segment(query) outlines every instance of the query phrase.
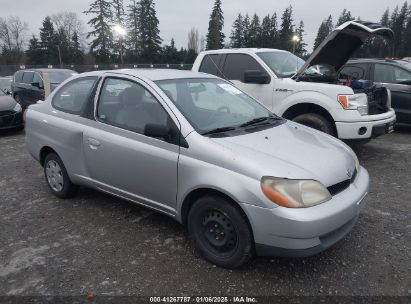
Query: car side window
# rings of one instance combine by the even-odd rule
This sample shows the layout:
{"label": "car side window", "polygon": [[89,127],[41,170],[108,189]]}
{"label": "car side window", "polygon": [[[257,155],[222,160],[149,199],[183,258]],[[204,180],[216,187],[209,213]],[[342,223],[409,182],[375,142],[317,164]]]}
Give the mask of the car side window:
{"label": "car side window", "polygon": [[34,75],[32,82],[34,83],[38,83],[39,84],[39,88],[43,88],[43,80],[39,73],[35,72]]}
{"label": "car side window", "polygon": [[204,56],[203,60],[199,69],[199,71],[217,76],[219,76],[220,73],[219,68],[220,60],[222,56],[223,55],[215,54],[213,55],[208,55]]}
{"label": "car side window", "polygon": [[152,124],[166,126],[171,123],[168,114],[149,91],[135,82],[128,80],[116,78],[107,78],[104,82],[98,103],[96,117],[99,121],[144,135],[147,124]]}
{"label": "car side window", "polygon": [[339,79],[343,79],[345,80],[349,78],[347,77],[352,77],[352,79],[357,79],[355,80],[364,79],[365,73],[365,67],[363,66],[345,66],[341,71],[339,77]]}
{"label": "car side window", "polygon": [[17,83],[21,83],[22,81],[23,73],[25,72],[21,71],[20,71],[16,72],[16,73],[14,77],[14,81]]}
{"label": "car side window", "polygon": [[386,64],[375,64],[374,75],[374,81],[377,82],[395,84],[400,84],[405,83],[411,81],[411,73],[398,67]]}
{"label": "car side window", "polygon": [[66,112],[71,114],[80,115],[84,105],[86,104],[89,98],[95,84],[97,80],[97,77],[92,76],[90,77],[84,77],[75,79],[66,84],[60,89],[56,93],[53,98],[52,103],[53,107],[61,111]]}
{"label": "car side window", "polygon": [[22,82],[27,84],[31,84],[33,80],[34,72],[24,72]]}
{"label": "car side window", "polygon": [[244,71],[258,71],[266,75],[265,69],[253,58],[249,55],[245,54],[228,54],[225,63],[223,71],[224,77],[230,80],[238,80],[244,83]]}

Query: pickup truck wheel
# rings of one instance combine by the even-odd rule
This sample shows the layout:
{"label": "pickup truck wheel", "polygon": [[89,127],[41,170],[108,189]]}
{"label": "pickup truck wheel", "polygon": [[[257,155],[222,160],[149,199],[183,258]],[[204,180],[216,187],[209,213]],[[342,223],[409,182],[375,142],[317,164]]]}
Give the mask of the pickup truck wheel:
{"label": "pickup truck wheel", "polygon": [[335,131],[332,125],[327,119],[320,115],[312,113],[306,113],[308,114],[304,114],[294,117],[293,121],[326,133],[330,135],[335,136]]}
{"label": "pickup truck wheel", "polygon": [[217,196],[205,196],[196,201],[189,211],[188,218],[188,232],[197,249],[205,259],[216,265],[227,268],[236,268],[241,266],[250,260],[254,253],[254,244],[253,237],[246,218],[238,209],[229,202]]}
{"label": "pickup truck wheel", "polygon": [[51,153],[46,156],[44,163],[44,172],[47,184],[54,195],[60,198],[68,198],[73,196],[77,192],[78,187],[71,182],[68,175],[64,165],[59,156],[55,153]]}

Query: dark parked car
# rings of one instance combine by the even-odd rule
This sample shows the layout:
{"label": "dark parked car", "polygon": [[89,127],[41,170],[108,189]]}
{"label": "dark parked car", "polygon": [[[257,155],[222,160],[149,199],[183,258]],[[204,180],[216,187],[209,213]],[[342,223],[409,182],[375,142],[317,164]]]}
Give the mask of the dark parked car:
{"label": "dark parked car", "polygon": [[23,129],[23,115],[22,108],[10,95],[6,94],[0,89],[0,130],[9,129]]}
{"label": "dark parked car", "polygon": [[6,93],[11,91],[11,84],[13,77],[14,76],[7,76],[3,77],[0,77],[0,90]]}
{"label": "dark parked car", "polygon": [[368,80],[379,86],[385,87],[391,91],[392,103],[392,107],[396,110],[397,123],[411,124],[411,62],[404,60],[378,59],[356,59],[354,60],[350,60],[340,71],[340,79],[345,79],[350,81],[354,80]]}
{"label": "dark parked car", "polygon": [[11,87],[12,87],[12,95],[17,102],[24,108],[28,107],[30,104],[34,104],[39,100],[44,100],[45,96],[43,78],[44,73],[48,73],[49,77],[51,91],[53,91],[57,86],[68,78],[78,73],[72,70],[64,69],[30,69],[28,70],[23,70],[17,71],[14,75]]}

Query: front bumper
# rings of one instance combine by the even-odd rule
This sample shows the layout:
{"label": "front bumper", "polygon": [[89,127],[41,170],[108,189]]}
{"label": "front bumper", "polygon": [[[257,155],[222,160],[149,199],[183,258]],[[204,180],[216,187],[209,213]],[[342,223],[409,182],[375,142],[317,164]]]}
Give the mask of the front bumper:
{"label": "front bumper", "polygon": [[6,111],[8,112],[0,112],[0,130],[11,129],[19,128],[23,127],[23,113],[22,111],[18,112]]}
{"label": "front bumper", "polygon": [[328,202],[309,208],[289,208],[279,207],[271,209],[263,208],[251,205],[243,204],[243,207],[249,219],[253,230],[257,253],[259,255],[288,256],[305,256],[314,254],[324,250],[339,241],[351,230],[355,223],[362,207],[362,202],[368,192],[369,184],[369,175],[365,168],[361,168],[354,182],[344,191],[337,194]]}
{"label": "front bumper", "polygon": [[382,114],[374,115],[363,116],[364,121],[346,122],[336,122],[336,126],[339,139],[368,139],[372,138],[389,133],[393,130],[393,126],[396,119],[395,112],[392,108],[387,112]]}

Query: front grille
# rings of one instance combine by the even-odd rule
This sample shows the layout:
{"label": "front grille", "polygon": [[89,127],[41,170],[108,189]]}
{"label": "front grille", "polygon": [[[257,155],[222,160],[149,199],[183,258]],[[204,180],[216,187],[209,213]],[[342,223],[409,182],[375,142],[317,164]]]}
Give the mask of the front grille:
{"label": "front grille", "polygon": [[9,115],[13,115],[15,113],[12,111],[0,111],[0,117],[9,116]]}
{"label": "front grille", "polygon": [[351,183],[353,183],[356,177],[357,173],[356,169],[355,169],[351,178],[330,186],[327,188],[331,195],[333,196],[343,191],[349,187]]}
{"label": "front grille", "polygon": [[374,87],[367,92],[366,93],[368,97],[368,107],[369,115],[373,115],[385,113],[389,110],[388,99],[389,101],[389,94],[387,89],[383,87]]}

